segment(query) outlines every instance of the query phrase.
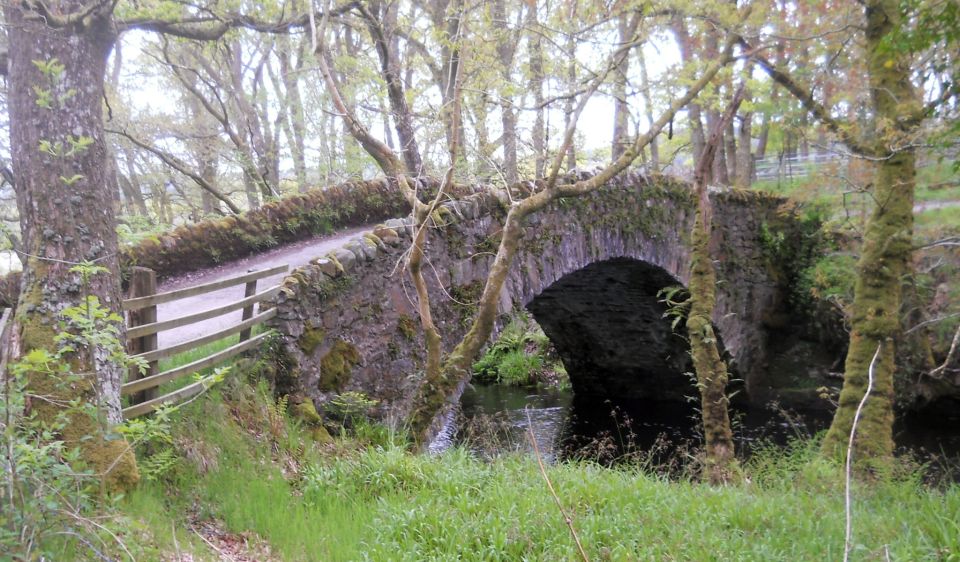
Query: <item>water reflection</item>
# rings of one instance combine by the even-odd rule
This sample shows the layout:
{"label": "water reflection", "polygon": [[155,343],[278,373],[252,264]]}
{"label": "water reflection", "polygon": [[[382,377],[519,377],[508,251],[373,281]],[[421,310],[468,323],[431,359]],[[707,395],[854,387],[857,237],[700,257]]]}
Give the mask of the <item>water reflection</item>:
{"label": "water reflection", "polygon": [[[568,458],[585,458],[611,464],[625,455],[656,464],[669,463],[699,447],[702,442],[696,404],[602,399],[551,389],[529,389],[496,385],[476,385],[467,388],[462,397],[460,407],[431,447],[431,451],[441,451],[454,445],[462,445],[485,457],[513,451],[533,451],[527,434],[531,428],[544,459],[551,462]],[[831,414],[824,411],[791,412],[785,408],[773,407],[731,411],[735,440],[739,455],[744,458],[762,444],[786,445],[790,439],[811,437],[828,426]],[[894,429],[899,448],[925,460],[931,452],[954,463],[960,458],[960,433],[954,428],[932,428],[901,420]]]}

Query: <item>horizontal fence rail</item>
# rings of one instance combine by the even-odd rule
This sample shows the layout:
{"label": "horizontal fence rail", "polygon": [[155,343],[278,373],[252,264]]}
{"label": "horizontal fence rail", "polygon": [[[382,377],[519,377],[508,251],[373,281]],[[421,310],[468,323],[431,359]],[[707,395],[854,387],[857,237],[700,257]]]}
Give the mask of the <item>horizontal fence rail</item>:
{"label": "horizontal fence rail", "polygon": [[[156,275],[151,269],[133,267],[131,282],[131,296],[121,304],[128,315],[128,348],[133,358],[147,362],[148,368],[143,372],[133,367],[121,389],[122,396],[131,396],[131,405],[123,410],[124,419],[131,419],[151,412],[166,404],[181,402],[202,392],[207,381],[200,380],[164,395],[157,396],[159,386],[224,362],[244,352],[258,347],[270,334],[264,333],[251,338],[251,329],[274,317],[276,309],[260,310],[254,315],[254,306],[276,295],[280,287],[276,285],[257,292],[258,280],[288,271],[288,264],[263,270],[251,271],[241,275],[196,286],[160,293],[156,293]],[[202,295],[242,284],[246,285],[244,298],[225,305],[158,322],[157,305]],[[236,324],[199,337],[162,348],[157,345],[158,333],[215,318],[242,308],[242,320]],[[239,333],[239,342],[190,363],[159,372],[159,360],[171,357],[229,337]]]}
{"label": "horizontal fence rail", "polygon": [[806,156],[800,155],[796,156],[772,157],[756,160],[754,164],[755,176],[759,180],[799,178],[806,177],[821,165],[829,163],[843,164],[847,160],[844,155],[834,152],[823,152],[819,153],[812,153]]}
{"label": "horizontal fence rail", "polygon": [[169,302],[199,295],[257,280],[277,274],[287,272],[289,268],[288,264],[267,269],[249,272],[245,274],[196,286],[124,300],[122,305],[124,311],[132,311]]}

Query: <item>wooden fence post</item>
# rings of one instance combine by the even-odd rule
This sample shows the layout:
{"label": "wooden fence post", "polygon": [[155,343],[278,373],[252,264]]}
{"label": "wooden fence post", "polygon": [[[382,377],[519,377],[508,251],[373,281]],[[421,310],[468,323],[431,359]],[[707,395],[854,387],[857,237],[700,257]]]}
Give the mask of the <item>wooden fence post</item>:
{"label": "wooden fence post", "polygon": [[[258,280],[254,280],[247,283],[245,287],[245,298],[251,297],[256,294]],[[242,321],[246,321],[253,317],[254,309],[254,303],[243,309],[242,316]],[[247,329],[240,332],[239,341],[242,342],[248,340],[251,335],[251,329]],[[254,272],[256,269],[248,269],[248,273]]]}
{"label": "wooden fence post", "polygon": [[[131,271],[130,288],[130,298],[144,297],[156,294],[156,273],[151,269],[134,265]],[[156,350],[158,346],[158,333],[132,339],[128,344],[128,351],[131,355],[135,355]],[[132,327],[157,322],[157,306],[153,305],[134,311],[130,311],[128,326]],[[142,373],[136,367],[132,367],[130,371],[129,380],[134,380],[154,375],[158,373],[158,361],[151,361],[148,365],[148,369]],[[159,389],[155,387],[137,393],[132,396],[132,403],[137,404],[156,398]]]}

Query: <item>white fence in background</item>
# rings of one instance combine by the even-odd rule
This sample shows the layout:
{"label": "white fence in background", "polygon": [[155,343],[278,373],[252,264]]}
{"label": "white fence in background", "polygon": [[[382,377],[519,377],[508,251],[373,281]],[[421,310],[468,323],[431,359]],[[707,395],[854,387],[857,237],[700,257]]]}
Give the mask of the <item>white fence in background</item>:
{"label": "white fence in background", "polygon": [[845,164],[848,159],[845,155],[834,152],[818,152],[806,155],[774,157],[767,157],[755,161],[755,181],[776,180],[789,180],[806,177],[826,164],[834,164],[838,166]]}

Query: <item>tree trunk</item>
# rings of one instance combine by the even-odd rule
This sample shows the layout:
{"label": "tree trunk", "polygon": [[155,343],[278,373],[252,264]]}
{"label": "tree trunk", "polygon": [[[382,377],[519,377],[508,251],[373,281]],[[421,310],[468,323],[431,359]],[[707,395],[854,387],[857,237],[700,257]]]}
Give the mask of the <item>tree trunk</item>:
{"label": "tree trunk", "polygon": [[[217,160],[215,155],[211,155],[202,161],[200,176],[210,185],[216,185],[218,174]],[[220,206],[221,202],[208,191],[201,189],[201,195],[202,209],[205,214],[224,214]]]}
{"label": "tree trunk", "polygon": [[[574,92],[577,87],[577,71],[576,62],[577,44],[573,34],[569,34],[567,40],[566,45],[567,55],[569,59],[567,66],[566,83],[565,85],[568,93]],[[566,97],[564,104],[564,131],[569,128],[573,117],[574,109],[574,101],[573,97]],[[566,156],[567,164],[567,170],[574,170],[577,166],[577,159],[575,143],[569,143]],[[577,2],[571,2],[570,6],[569,21],[574,21],[577,16]]]}
{"label": "tree trunk", "polygon": [[[629,120],[630,114],[627,99],[627,85],[630,61],[629,56],[624,56],[614,70],[613,96],[614,106],[614,113],[613,134],[611,148],[612,160],[616,160],[626,149],[629,144]],[[633,34],[626,14],[617,17],[618,38],[621,46],[631,40]]]}
{"label": "tree trunk", "polygon": [[531,2],[528,7],[527,27],[531,30],[528,42],[530,72],[531,76],[530,87],[532,91],[535,110],[533,127],[531,132],[535,163],[535,177],[540,179],[544,176],[547,159],[545,123],[543,106],[544,102],[543,92],[544,80],[544,58],[542,41],[537,29],[539,25],[537,7],[537,2]]}
{"label": "tree trunk", "polygon": [[[639,65],[641,76],[641,92],[645,107],[645,115],[649,126],[654,122],[653,112],[653,101],[650,89],[647,66],[642,46],[637,50],[639,61]],[[653,138],[650,143],[650,161],[651,171],[656,172],[660,172],[660,162],[658,142],[658,138]]]}
{"label": "tree trunk", "polygon": [[149,216],[149,212],[145,200],[138,177],[138,173],[135,164],[135,156],[134,151],[125,145],[122,149],[125,168],[128,171],[126,176],[130,183],[130,191],[129,196],[131,197],[138,212],[144,216]]}
{"label": "tree trunk", "polygon": [[493,154],[495,149],[490,139],[490,134],[487,125],[487,118],[489,114],[487,107],[489,99],[485,92],[481,92],[476,94],[476,99],[471,103],[467,104],[468,110],[473,114],[474,131],[476,138],[476,146],[477,160],[476,167],[479,173],[493,175],[495,171],[490,164],[493,158]]}
{"label": "tree trunk", "polygon": [[724,154],[726,161],[726,171],[727,181],[726,185],[732,185],[736,182],[738,166],[737,135],[734,122],[731,119],[726,125],[723,138],[724,146]]}
{"label": "tree trunk", "polygon": [[748,189],[752,181],[754,165],[754,159],[751,152],[752,134],[752,127],[753,113],[750,111],[745,111],[740,115],[739,141],[737,145],[736,170],[736,176],[735,186],[741,189]]}
{"label": "tree trunk", "polygon": [[261,114],[246,95],[243,80],[243,71],[242,46],[236,41],[228,47],[230,78],[230,97],[240,116],[241,131],[238,136],[245,137],[238,147],[247,153],[247,172],[259,191],[264,203],[279,194],[278,162],[275,148],[272,141],[272,136],[267,128],[267,116]]}
{"label": "tree trunk", "polygon": [[507,87],[502,87],[499,92],[501,113],[502,135],[502,144],[504,156],[504,162],[503,166],[506,182],[511,185],[519,181],[517,146],[517,117],[513,107],[513,102],[509,89],[513,84],[512,73],[514,56],[516,48],[514,33],[508,26],[507,18],[503,0],[495,0],[492,7],[494,22],[498,30],[497,50],[500,66],[500,71],[503,83]]}
{"label": "tree trunk", "polygon": [[[751,185],[754,163],[752,152],[752,127],[753,113],[751,109],[746,109],[740,113],[740,126],[737,132],[738,140],[735,147],[736,154],[733,177],[735,186],[742,189],[748,189]],[[749,104],[752,100],[749,84],[754,68],[753,62],[748,62],[743,72],[742,85],[744,89],[744,101]]]}
{"label": "tree trunk", "polygon": [[371,3],[370,9],[364,9],[362,13],[365,17],[380,60],[381,76],[386,84],[388,97],[404,162],[409,173],[415,177],[423,173],[424,168],[416,137],[410,109],[406,97],[400,73],[400,66],[396,53],[391,48],[392,27],[387,22],[396,21],[397,4],[393,3],[384,4],[378,1]]}
{"label": "tree trunk", "polygon": [[706,474],[711,483],[723,483],[735,478],[738,472],[729,417],[726,387],[728,380],[727,366],[720,356],[712,320],[715,307],[717,278],[711,254],[712,212],[708,189],[707,177],[716,153],[722,145],[724,134],[743,99],[742,86],[733,97],[727,110],[713,125],[694,176],[697,204],[696,218],[692,233],[691,270],[688,287],[690,294],[688,316],[686,326],[701,399],[701,411],[706,449]]}
{"label": "tree trunk", "polygon": [[299,73],[302,69],[304,60],[303,43],[307,39],[302,39],[296,54],[296,62],[291,66],[290,59],[292,53],[289,37],[282,35],[278,37],[279,45],[280,69],[287,99],[286,106],[293,138],[288,138],[299,192],[302,193],[308,190],[308,185],[305,156],[305,116],[299,84]]}
{"label": "tree trunk", "polygon": [[697,188],[705,194],[700,197],[692,236],[691,273],[688,287],[691,295],[690,310],[686,325],[701,398],[700,404],[706,450],[706,473],[709,480],[714,483],[726,482],[733,477],[736,466],[726,391],[728,376],[726,365],[720,356],[711,319],[716,302],[716,274],[710,254],[711,221],[706,185],[698,183]]}
{"label": "tree trunk", "polygon": [[[16,317],[21,355],[37,349],[55,350],[62,310],[85,303],[88,294],[114,313],[121,313],[116,220],[111,202],[118,186],[113,166],[108,165],[102,118],[106,60],[115,40],[111,17],[91,15],[85,25],[61,29],[46,28],[40,17],[9,2],[3,6],[9,34],[8,108],[10,119],[11,151],[22,230],[30,236],[23,241],[27,253]],[[41,420],[52,421],[62,409],[59,401],[77,399],[95,406],[98,415],[92,418],[85,412],[70,414],[62,435],[66,442],[80,447],[83,458],[103,479],[108,488],[125,489],[133,486],[139,478],[134,457],[124,440],[110,440],[110,426],[121,421],[120,388],[127,368],[99,346],[69,356],[80,380],[68,383],[51,374],[34,373],[30,382],[31,392],[54,400],[33,400],[30,407]],[[74,262],[94,262],[108,271],[91,276],[86,284],[72,268]],[[84,2],[70,1],[61,3],[60,10],[81,10]],[[118,330],[122,345],[124,330],[122,322],[106,321]]]}
{"label": "tree trunk", "polygon": [[[702,112],[701,105],[696,102],[692,102],[687,109],[690,132],[690,140],[694,163],[694,170],[698,167],[700,156],[704,153],[705,141],[702,119]],[[677,39],[681,54],[682,62],[687,66],[697,55],[693,39],[690,35],[683,20],[678,15],[671,24]]]}
{"label": "tree trunk", "polygon": [[[117,176],[125,205],[125,212],[129,214],[147,216],[145,212],[145,207],[138,206],[135,194],[136,189],[130,179],[118,172]],[[144,203],[141,198],[140,203]]]}
{"label": "tree trunk", "polygon": [[901,287],[911,259],[916,157],[913,148],[901,148],[890,155],[890,147],[899,145],[914,132],[903,116],[919,114],[922,100],[911,82],[909,55],[886,48],[885,41],[901,22],[900,3],[895,0],[868,0],[866,4],[865,48],[872,106],[878,126],[875,148],[883,157],[876,165],[874,200],[882,203],[875,206],[867,223],[856,277],[850,339],[839,405],[823,444],[824,453],[836,456],[844,451],[851,432],[855,412],[868,387],[868,368],[879,346],[880,352],[873,373],[873,388],[858,423],[854,449],[860,458],[882,460],[892,457],[893,383],[895,367],[895,340],[900,330]]}

